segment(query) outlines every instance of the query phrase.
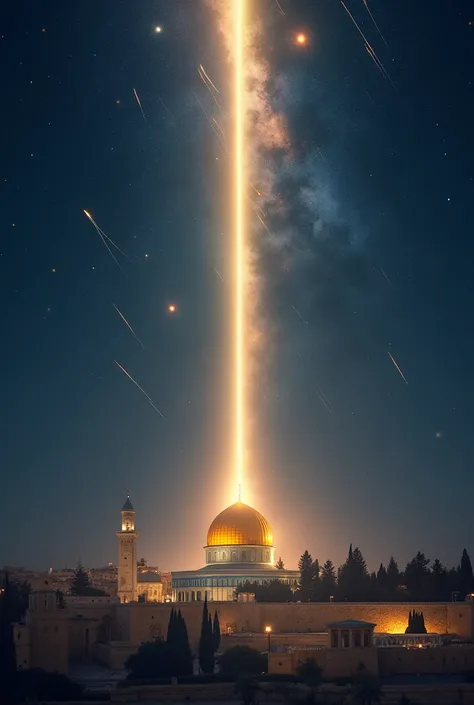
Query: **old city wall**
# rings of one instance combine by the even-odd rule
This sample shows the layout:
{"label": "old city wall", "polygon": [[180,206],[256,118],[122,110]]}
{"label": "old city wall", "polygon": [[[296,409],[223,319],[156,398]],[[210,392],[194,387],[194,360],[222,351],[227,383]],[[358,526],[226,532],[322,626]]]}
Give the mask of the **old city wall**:
{"label": "old city wall", "polygon": [[[257,603],[230,603],[212,603],[208,606],[212,612],[217,609],[222,633],[228,630],[238,633],[262,634],[266,625],[272,626],[272,634],[285,633],[323,632],[329,622],[354,619],[376,623],[375,632],[402,633],[406,629],[409,611],[415,609],[424,613],[427,631],[440,634],[454,633],[471,640],[473,633],[473,604],[468,602],[452,603]],[[144,603],[117,606],[117,619],[121,626],[121,639],[128,640],[137,645],[155,636],[165,636],[170,612],[170,604]],[[192,648],[196,648],[200,634],[202,611],[202,603],[179,604],[187,626]]]}
{"label": "old city wall", "polygon": [[379,672],[381,676],[388,676],[402,674],[459,674],[468,671],[474,671],[474,647],[470,646],[451,646],[434,649],[418,649],[392,648],[378,650]]}

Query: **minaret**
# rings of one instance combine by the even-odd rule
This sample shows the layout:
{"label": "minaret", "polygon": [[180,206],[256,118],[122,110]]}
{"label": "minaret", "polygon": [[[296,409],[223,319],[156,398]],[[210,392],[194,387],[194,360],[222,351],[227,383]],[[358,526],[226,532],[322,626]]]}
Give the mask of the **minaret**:
{"label": "minaret", "polygon": [[135,511],[128,496],[126,501],[121,510],[122,524],[122,530],[116,532],[119,542],[118,571],[118,588],[117,595],[121,603],[126,603],[137,600],[137,565],[136,540],[139,535],[135,530]]}

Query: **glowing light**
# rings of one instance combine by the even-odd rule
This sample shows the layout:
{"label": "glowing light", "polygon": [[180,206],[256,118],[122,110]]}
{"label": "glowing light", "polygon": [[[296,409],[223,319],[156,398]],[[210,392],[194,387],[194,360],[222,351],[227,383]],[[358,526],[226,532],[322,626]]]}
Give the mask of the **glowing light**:
{"label": "glowing light", "polygon": [[301,46],[303,46],[307,44],[307,36],[303,33],[298,33],[296,37],[296,43]]}
{"label": "glowing light", "polygon": [[174,304],[170,304],[168,307],[168,311],[171,313],[175,313],[177,309],[176,305]]}
{"label": "glowing light", "polygon": [[272,632],[272,627],[268,625],[266,626],[265,627],[265,631],[268,635],[269,634]]}
{"label": "glowing light", "polygon": [[155,32],[158,33],[162,33],[162,31],[163,31],[161,26],[156,26],[155,28]]}
{"label": "glowing light", "polygon": [[234,52],[234,113],[235,123],[234,146],[234,199],[235,278],[235,339],[234,344],[235,390],[235,471],[238,488],[238,498],[241,499],[244,472],[245,422],[244,418],[245,410],[245,368],[244,363],[245,345],[244,312],[245,238],[244,187],[244,31],[246,0],[235,0],[233,4]]}

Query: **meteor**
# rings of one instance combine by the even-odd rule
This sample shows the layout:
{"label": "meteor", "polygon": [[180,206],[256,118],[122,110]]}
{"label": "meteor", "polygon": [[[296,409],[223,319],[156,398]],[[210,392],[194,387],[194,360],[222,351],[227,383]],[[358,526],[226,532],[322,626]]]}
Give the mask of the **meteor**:
{"label": "meteor", "polygon": [[408,385],[408,383],[401,369],[395,359],[389,351],[388,354],[392,362],[402,378],[406,385]]}
{"label": "meteor", "polygon": [[164,419],[166,418],[162,413],[154,404],[152,400],[149,396],[124,367],[115,360],[114,361],[117,366],[133,383],[142,393],[146,398],[154,410]]}
{"label": "meteor", "polygon": [[342,6],[363,39],[365,48],[369,55],[372,59],[374,63],[382,74],[392,85],[396,90],[396,86],[380,60],[377,55],[375,51],[366,37],[360,26],[357,22],[344,1],[345,0],[340,0]]}
{"label": "meteor", "polygon": [[234,0],[233,5],[234,72],[234,153],[233,157],[234,169],[234,241],[235,255],[234,314],[235,318],[234,343],[235,389],[234,394],[235,402],[235,471],[238,488],[238,497],[240,501],[243,481],[245,458],[245,360],[245,309],[244,305],[245,285],[245,248],[246,244],[245,219],[245,188],[244,145],[244,118],[245,110],[244,97],[245,93],[244,82],[244,32],[246,9],[246,0]]}
{"label": "meteor", "polygon": [[146,349],[142,342],[137,335],[131,326],[128,321],[118,308],[112,301],[111,303],[114,308],[121,318],[125,324],[129,329],[137,341],[141,346],[145,351]]}
{"label": "meteor", "polygon": [[145,124],[147,124],[147,122],[145,114],[139,97],[137,92],[135,88],[133,88],[133,92],[135,96],[136,100],[141,112],[142,116],[144,120]]}
{"label": "meteor", "polygon": [[92,216],[87,210],[83,209],[83,212],[95,228],[103,243],[107,249],[110,255],[122,272],[124,271],[117,259],[110,248],[108,242],[119,252],[128,259],[130,259],[112,239],[100,228]]}
{"label": "meteor", "polygon": [[376,21],[368,5],[368,4],[367,0],[362,0],[366,10],[368,13],[372,21],[377,32],[389,50],[389,48],[390,48],[387,42]]}

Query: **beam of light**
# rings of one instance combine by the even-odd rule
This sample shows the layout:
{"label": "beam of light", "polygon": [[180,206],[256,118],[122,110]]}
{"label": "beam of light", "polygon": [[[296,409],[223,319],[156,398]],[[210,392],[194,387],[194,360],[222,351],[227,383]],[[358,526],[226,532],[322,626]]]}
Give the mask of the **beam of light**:
{"label": "beam of light", "polygon": [[124,274],[125,273],[123,269],[115,256],[109,246],[108,242],[120,252],[124,256],[128,259],[130,259],[112,239],[100,228],[92,216],[87,210],[83,209],[83,212],[92,224],[102,241],[110,255],[114,261]]}
{"label": "beam of light", "polygon": [[125,324],[129,329],[137,341],[141,346],[144,350],[146,350],[145,346],[137,335],[128,321],[118,308],[112,301],[111,303],[114,308],[121,318]]}
{"label": "beam of light", "polygon": [[135,88],[133,88],[133,92],[135,96],[136,100],[141,112],[142,116],[144,120],[145,124],[147,124],[147,120],[141,103],[139,96]]}
{"label": "beam of light", "polygon": [[166,418],[159,409],[155,405],[150,397],[124,367],[118,363],[115,359],[114,361],[117,366],[133,383],[142,393],[146,398],[153,409],[164,419]]}
{"label": "beam of light", "polygon": [[244,306],[245,284],[245,248],[246,244],[245,221],[245,196],[244,181],[245,177],[244,160],[244,115],[245,111],[244,98],[245,93],[244,80],[244,33],[246,0],[234,0],[233,5],[234,72],[234,118],[235,122],[234,133],[234,221],[235,277],[234,305],[235,309],[234,369],[235,389],[235,472],[238,489],[238,498],[241,499],[244,477],[245,451],[245,312]]}
{"label": "beam of light", "polygon": [[389,351],[388,354],[392,362],[402,378],[406,385],[408,385],[408,383],[401,369],[395,359]]}
{"label": "beam of light", "polygon": [[368,13],[370,17],[377,32],[387,47],[389,50],[390,48],[385,38],[376,21],[368,5],[368,4],[367,0],[362,0],[366,10]]}
{"label": "beam of light", "polygon": [[345,0],[340,0],[342,6],[363,39],[365,48],[369,55],[372,59],[374,63],[382,74],[392,85],[396,90],[396,86],[380,60],[377,55],[375,51],[366,37],[360,26],[357,22],[344,1]]}

